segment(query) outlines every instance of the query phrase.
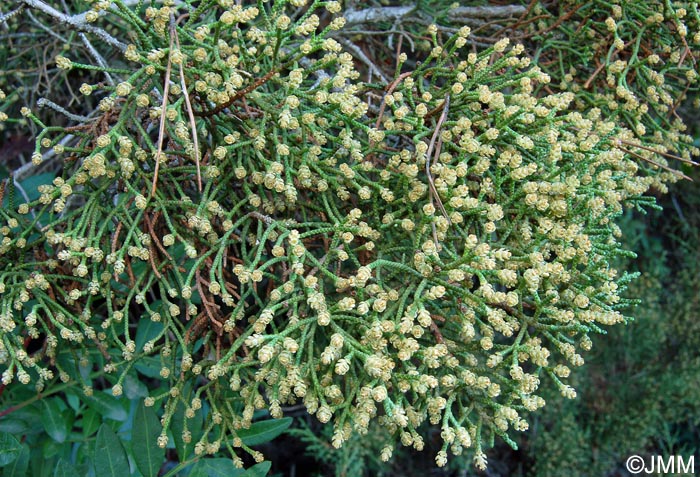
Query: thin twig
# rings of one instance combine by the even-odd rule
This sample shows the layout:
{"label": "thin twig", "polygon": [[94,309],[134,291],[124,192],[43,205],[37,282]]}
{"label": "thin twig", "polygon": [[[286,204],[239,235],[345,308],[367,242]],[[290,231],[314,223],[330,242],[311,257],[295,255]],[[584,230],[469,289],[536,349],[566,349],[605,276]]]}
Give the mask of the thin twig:
{"label": "thin twig", "polygon": [[38,107],[47,107],[61,114],[74,121],[82,123],[90,121],[95,119],[87,116],[79,115],[74,114],[69,112],[65,109],[59,105],[53,102],[46,98],[38,98],[37,103],[36,103]]}
{"label": "thin twig", "polygon": [[[341,30],[343,35],[351,34],[356,35],[354,34],[365,36],[372,36],[391,35],[388,40],[389,42],[388,44],[389,48],[393,48],[393,40],[390,38],[395,34],[397,34],[407,39],[407,40],[411,46],[411,51],[415,51],[415,44],[409,33],[403,30],[398,29],[394,28],[395,29],[383,30]],[[338,35],[336,34],[331,35],[335,38]]]}
{"label": "thin twig", "polygon": [[[324,266],[323,265],[327,259],[329,254],[332,252],[328,251],[322,258],[318,260],[318,265],[313,268],[307,275],[307,276],[311,276],[315,275],[318,271],[320,266]],[[339,251],[344,250],[344,245],[342,244],[335,250]]]}
{"label": "thin twig", "polygon": [[431,330],[435,337],[437,343],[440,344],[444,343],[444,339],[441,332],[439,328],[435,322],[431,320],[430,326]]}
{"label": "thin twig", "polygon": [[624,144],[646,150],[657,154],[695,166],[700,165],[700,164],[694,161],[690,160],[668,153],[658,151],[652,148],[621,139],[618,139],[619,142]]}
{"label": "thin twig", "polygon": [[255,218],[264,222],[265,224],[270,225],[276,221],[271,217],[266,215],[264,215],[258,212],[250,212],[249,214],[250,216]]}
{"label": "thin twig", "polygon": [[13,17],[20,13],[24,7],[25,6],[21,5],[18,8],[3,15],[0,15],[0,24],[4,24]]}
{"label": "thin twig", "polygon": [[174,39],[171,28],[169,51],[164,83],[163,96],[163,100],[161,104],[161,113],[157,145],[156,160],[152,185],[151,195],[155,196],[158,178],[159,168],[161,158],[164,136],[165,132],[166,114],[168,99],[168,95],[170,83],[170,79],[172,64],[172,54]]}
{"label": "thin twig", "polygon": [[41,11],[63,23],[71,26],[75,29],[79,31],[90,33],[95,35],[108,44],[123,52],[126,51],[126,44],[118,40],[102,29],[89,24],[86,19],[85,14],[73,15],[69,15],[62,13],[51,6],[40,0],[20,0],[25,4],[31,8],[35,8]]}
{"label": "thin twig", "polygon": [[416,6],[409,6],[405,7],[376,7],[360,10],[355,10],[351,9],[344,12],[343,16],[346,20],[346,28],[352,25],[358,24],[373,23],[385,21],[389,21],[393,22],[401,19],[415,10]]}
{"label": "thin twig", "polygon": [[156,222],[161,212],[156,212],[153,220],[152,221],[148,214],[144,214],[144,216],[150,235],[157,247],[165,256],[168,260],[172,261],[172,258],[162,244],[160,240],[156,234],[152,223]]}
{"label": "thin twig", "polygon": [[[449,223],[451,223],[449,216],[440,198],[437,190],[430,170],[431,166],[431,157],[435,144],[436,140],[440,134],[442,126],[447,117],[449,109],[450,98],[448,93],[444,100],[444,105],[442,113],[437,122],[436,127],[430,141],[427,153],[426,154],[426,171],[431,193],[431,203],[434,197],[441,211]],[[436,152],[439,154],[442,142],[440,139]]]}
{"label": "thin twig", "polygon": [[102,56],[93,46],[85,34],[81,32],[79,35],[81,39],[91,55],[95,60],[101,68],[105,69],[104,74],[108,84],[112,87],[115,83],[114,80],[106,69],[109,67],[106,62]]}
{"label": "thin twig", "polygon": [[323,69],[314,69],[314,63],[306,57],[304,57],[299,60],[300,65],[307,70],[311,70],[313,69],[312,73],[317,79],[315,83],[309,88],[309,92],[313,91],[325,80],[330,80],[331,76]]}
{"label": "thin twig", "polygon": [[266,83],[288,65],[285,64],[275,69],[271,70],[262,77],[258,79],[253,83],[242,90],[237,92],[226,102],[217,106],[213,109],[206,111],[200,111],[195,114],[201,117],[210,117],[219,113],[230,106],[239,99],[244,97],[262,85]]}
{"label": "thin twig", "polygon": [[[416,6],[403,6],[401,7],[373,7],[361,10],[350,9],[344,12],[343,16],[346,20],[346,28],[353,25],[383,22],[397,22],[408,19],[412,14],[417,13]],[[488,6],[471,6],[459,7],[448,10],[447,14],[449,19],[454,22],[473,22],[478,19],[506,18],[522,14],[527,11],[525,6],[515,5],[492,5]]]}
{"label": "thin twig", "polygon": [[635,153],[620,146],[617,146],[618,149],[624,152],[637,158],[647,162],[655,166],[663,169],[667,171],[684,179],[690,180],[692,183],[693,179],[679,171],[671,168],[662,164],[658,163],[639,154]]}
{"label": "thin twig", "polygon": [[394,90],[402,80],[411,75],[414,72],[413,71],[405,72],[400,75],[390,84],[386,90],[386,94],[385,94],[381,104],[378,116],[374,127],[378,129],[381,124],[381,120],[386,106],[386,102],[385,100],[386,96],[392,94]]}
{"label": "thin twig", "polygon": [[[451,220],[441,200],[433,182],[431,177],[429,175],[430,180],[431,191],[437,201],[438,206],[441,212],[446,219],[451,225]],[[442,145],[442,136],[438,140],[435,152],[433,158],[434,162],[438,162],[441,151]]]}
{"label": "thin twig", "polygon": [[201,301],[204,306],[206,314],[210,321],[217,326],[216,330],[215,330],[218,335],[220,335],[223,329],[223,324],[215,318],[215,313],[213,307],[219,308],[215,303],[207,299],[201,284],[210,284],[201,277],[200,271],[198,268],[195,273],[195,279],[197,288],[200,294]]}
{"label": "thin twig", "polygon": [[596,77],[602,70],[606,65],[606,63],[601,63],[583,85],[584,89],[588,89]]}
{"label": "thin twig", "polygon": [[[64,44],[68,44],[68,40],[52,30],[52,29],[48,27],[39,21],[30,11],[26,11],[27,15],[34,24],[51,36],[57,39]],[[47,52],[44,50],[44,54]]]}
{"label": "thin twig", "polygon": [[356,56],[358,58],[370,68],[370,72],[374,73],[381,79],[382,83],[387,83],[389,82],[388,78],[384,75],[377,65],[369,58],[365,54],[358,46],[347,40],[340,37],[336,39],[348,49],[352,51]]}
{"label": "thin twig", "polygon": [[520,5],[493,5],[489,6],[464,6],[448,10],[448,18],[453,21],[472,19],[481,19],[504,18],[512,17],[517,15],[521,15],[527,11],[527,7]]}
{"label": "thin twig", "polygon": [[153,271],[154,271],[155,275],[158,279],[162,279],[162,275],[159,271],[158,268],[155,263],[155,252],[151,243],[148,248],[149,248],[149,262]]}
{"label": "thin twig", "polygon": [[[197,174],[198,191],[202,193],[202,186],[200,162],[200,155],[197,130],[194,114],[189,95],[185,78],[182,62],[179,65],[179,73],[181,82],[181,86],[185,101],[187,113],[189,118],[193,141]],[[174,35],[175,41],[178,49],[180,49],[180,44],[172,14],[171,15],[171,34]]]}

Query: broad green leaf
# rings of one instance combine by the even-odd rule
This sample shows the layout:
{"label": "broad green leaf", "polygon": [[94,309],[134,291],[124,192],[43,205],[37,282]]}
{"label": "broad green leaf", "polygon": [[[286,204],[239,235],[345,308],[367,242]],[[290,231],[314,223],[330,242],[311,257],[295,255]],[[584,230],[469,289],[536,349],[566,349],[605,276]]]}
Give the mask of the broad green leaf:
{"label": "broad green leaf", "polygon": [[75,467],[71,464],[62,458],[60,458],[57,463],[52,477],[74,477],[79,475],[79,474]]}
{"label": "broad green leaf", "polygon": [[237,435],[241,438],[244,444],[249,446],[253,446],[265,443],[271,441],[282,433],[292,424],[292,417],[285,417],[287,418],[275,419],[270,419],[253,423],[249,429],[241,429],[236,431]]}
{"label": "broad green leaf", "polygon": [[[49,184],[54,180],[55,174],[51,173],[42,173],[30,177],[20,182],[21,185],[31,202],[32,201],[38,199],[40,195],[38,187],[42,185]],[[24,202],[23,198],[21,202]]]}
{"label": "broad green leaf", "polygon": [[23,448],[19,441],[12,435],[6,432],[0,432],[0,466],[5,466],[15,460],[20,454]]}
{"label": "broad green leaf", "polygon": [[67,393],[66,396],[66,400],[71,409],[72,409],[76,412],[80,412],[79,411],[81,404],[80,398],[76,394],[72,393]]}
{"label": "broad green leaf", "polygon": [[156,477],[163,463],[165,450],[159,447],[157,443],[157,439],[163,429],[152,407],[147,407],[141,402],[138,406],[135,414],[131,441],[132,455],[137,467],[144,477]]}
{"label": "broad green leaf", "polygon": [[101,423],[101,417],[99,413],[91,408],[87,408],[83,413],[82,424],[82,428],[84,436],[88,437],[92,435],[96,432],[99,427]]}
{"label": "broad green leaf", "polygon": [[160,375],[160,371],[162,366],[160,359],[152,356],[148,356],[138,359],[134,366],[137,371],[145,376],[150,378],[161,379]]}
{"label": "broad green leaf", "polygon": [[49,436],[45,435],[45,437],[41,443],[41,449],[43,458],[48,458],[56,456],[56,458],[60,457],[62,452],[66,450],[64,446],[70,445],[66,444],[60,443],[54,440]]}
{"label": "broad green leaf", "polygon": [[41,415],[44,428],[49,436],[54,440],[62,444],[67,438],[69,431],[69,425],[72,420],[67,411],[62,411],[59,405],[59,398],[43,399],[42,402],[42,411]]}
{"label": "broad green leaf", "polygon": [[191,432],[192,438],[190,443],[185,443],[182,438],[184,427],[185,414],[183,404],[179,403],[173,416],[170,427],[173,439],[180,461],[184,461],[192,452],[195,444],[200,438],[203,432],[203,418],[202,409],[197,410],[193,418],[187,420],[187,429]]}
{"label": "broad green leaf", "polygon": [[193,467],[188,477],[236,477],[244,475],[246,469],[240,469],[235,467],[231,459],[219,458],[206,458],[198,461]]}
{"label": "broad green leaf", "polygon": [[76,463],[73,465],[77,468],[79,477],[100,477],[95,474],[94,463],[94,451],[96,444],[96,438],[87,440],[84,444],[78,446],[77,451],[71,454],[72,460]]}
{"label": "broad green leaf", "polygon": [[136,378],[136,373],[131,371],[125,378],[123,382],[123,386],[124,394],[129,400],[134,399],[143,398],[148,396],[148,389],[146,385],[140,380]]}
{"label": "broad green leaf", "polygon": [[128,418],[128,414],[120,401],[111,395],[101,391],[95,391],[92,396],[84,396],[83,398],[87,405],[91,408],[107,418],[122,422]]}
{"label": "broad green leaf", "polygon": [[107,424],[102,424],[98,432],[95,445],[94,458],[94,463],[96,475],[100,477],[123,477],[129,473],[129,465],[127,455],[120,440],[111,428]]}
{"label": "broad green leaf", "polygon": [[271,462],[267,461],[256,464],[255,466],[254,466],[246,470],[242,477],[265,477],[269,473],[271,466]]}
{"label": "broad green leaf", "polygon": [[29,463],[30,451],[28,444],[22,444],[22,448],[18,457],[4,468],[3,473],[3,477],[26,477]]}
{"label": "broad green leaf", "polygon": [[11,418],[7,418],[0,420],[0,432],[5,432],[9,433],[13,435],[17,435],[24,434],[29,427],[25,421],[21,419]]}
{"label": "broad green leaf", "polygon": [[47,458],[43,453],[43,447],[32,447],[30,455],[30,470],[28,474],[33,477],[52,477],[53,473],[55,471],[56,457]]}
{"label": "broad green leaf", "polygon": [[[75,357],[71,354],[67,352],[63,352],[59,349],[58,355],[56,359],[57,363],[61,368],[61,369],[67,373],[72,380],[80,381],[81,377],[78,362]],[[77,394],[72,392],[69,390],[66,394]]]}
{"label": "broad green leaf", "polygon": [[[163,331],[164,325],[162,322],[154,322],[149,318],[145,317],[140,320],[139,321],[134,341],[137,349],[142,349],[145,343],[159,335]],[[157,301],[150,305],[152,309],[156,309],[160,305],[160,301]]]}

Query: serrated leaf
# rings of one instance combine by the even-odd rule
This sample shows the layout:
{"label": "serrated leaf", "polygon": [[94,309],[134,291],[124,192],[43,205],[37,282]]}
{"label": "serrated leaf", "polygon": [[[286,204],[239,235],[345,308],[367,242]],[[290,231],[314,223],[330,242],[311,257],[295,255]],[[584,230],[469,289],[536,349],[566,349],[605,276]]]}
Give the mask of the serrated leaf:
{"label": "serrated leaf", "polygon": [[244,475],[246,469],[240,469],[235,467],[230,459],[220,458],[206,458],[199,461],[194,465],[188,477],[236,477]]}
{"label": "serrated leaf", "polygon": [[62,458],[60,458],[57,463],[52,477],[74,477],[80,474],[78,472],[73,465],[66,461]]}
{"label": "serrated leaf", "polygon": [[96,473],[99,477],[124,477],[126,471],[128,474],[129,465],[127,455],[120,440],[111,428],[107,424],[102,424],[98,432],[95,445],[94,458],[94,465]]}
{"label": "serrated leaf", "polygon": [[52,399],[46,399],[42,400],[42,413],[41,411],[42,422],[47,433],[51,438],[57,442],[62,443],[66,440],[69,430],[69,417],[67,413],[62,411],[59,405],[58,398],[54,398]]}
{"label": "serrated leaf", "polygon": [[265,443],[271,441],[282,433],[292,424],[292,417],[285,417],[287,418],[275,419],[270,419],[253,423],[249,429],[241,429],[236,431],[237,435],[241,438],[244,444],[249,446],[253,446]]}
{"label": "serrated leaf", "polygon": [[147,407],[141,402],[138,406],[135,413],[131,444],[132,454],[137,467],[144,477],[156,477],[163,463],[165,450],[161,448],[157,445],[157,439],[163,429],[154,411],[151,407]]}
{"label": "serrated leaf", "polygon": [[6,466],[3,471],[3,477],[26,477],[28,468],[30,452],[29,446],[26,444],[22,444],[22,448],[17,458]]}
{"label": "serrated leaf", "polygon": [[128,418],[128,414],[120,401],[111,395],[101,391],[95,391],[92,396],[84,396],[83,398],[88,406],[100,414],[110,419],[122,422]]}
{"label": "serrated leaf", "polygon": [[269,472],[271,468],[271,461],[266,461],[257,464],[254,466],[246,470],[242,477],[265,477]]}
{"label": "serrated leaf", "polygon": [[12,435],[6,432],[0,432],[0,466],[5,466],[11,463],[19,456],[22,451],[22,446],[18,440]]}

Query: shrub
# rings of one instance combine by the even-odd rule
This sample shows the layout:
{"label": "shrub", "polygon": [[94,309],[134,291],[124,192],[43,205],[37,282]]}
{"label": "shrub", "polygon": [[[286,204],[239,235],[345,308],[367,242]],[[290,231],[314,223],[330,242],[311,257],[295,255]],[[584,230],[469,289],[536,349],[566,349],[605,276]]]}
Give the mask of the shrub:
{"label": "shrub", "polygon": [[[699,389],[697,385],[698,354],[696,317],[698,280],[697,275],[698,251],[694,244],[698,237],[697,195],[691,183],[674,185],[672,197],[665,197],[660,201],[669,211],[652,213],[642,219],[628,214],[621,223],[628,244],[638,250],[639,257],[634,266],[644,273],[645,278],[634,282],[631,291],[644,299],[645,307],[637,311],[633,326],[614,328],[587,361],[587,372],[579,375],[577,386],[583,399],[568,403],[560,409],[548,405],[538,419],[540,432],[527,443],[535,466],[532,476],[559,476],[567,465],[566,474],[579,476],[610,475],[631,455],[694,455],[698,445],[697,425]],[[557,459],[551,449],[560,449],[567,454],[565,459]],[[576,445],[562,446],[562,439],[578,441]]]}
{"label": "shrub", "polygon": [[[699,43],[696,5],[669,8],[663,17],[641,27],[635,20],[644,9],[588,2],[557,18],[540,5],[526,9],[484,48],[467,26],[447,30],[432,23],[420,29],[425,53],[397,54],[387,75],[346,37],[372,12],[343,11],[341,3],[297,0],[235,4],[231,1],[163,2],[96,1],[83,16],[67,17],[38,0],[22,2],[93,36],[122,55],[106,64],[73,61],[69,52],[55,59],[58,69],[100,71],[106,79],[79,87],[82,94],[99,98],[98,113],[68,127],[46,123],[27,106],[20,112],[39,129],[32,161],[36,166],[54,156],[63,162],[58,173],[32,195],[13,179],[4,183],[0,253],[0,348],[4,385],[31,384],[40,392],[60,381],[79,384],[88,397],[105,382],[118,397],[134,370],[157,381],[144,403],[158,406],[162,427],[157,443],[165,448],[169,438],[190,442],[189,422],[204,405],[205,431],[193,447],[197,456],[227,449],[238,467],[244,464],[235,450],[242,448],[259,461],[264,457],[240,440],[258,408],[281,418],[283,405],[299,401],[323,423],[333,422],[332,446],[340,447],[354,433],[364,434],[375,419],[392,434],[380,454],[388,460],[396,443],[423,449],[422,422],[440,427],[443,444],[435,459],[438,465],[472,447],[477,468],[486,468],[485,446],[497,436],[515,446],[508,429],[527,430],[526,412],[541,408],[540,378],[551,380],[565,398],[577,396],[566,379],[592,345],[591,334],[628,319],[620,311],[632,302],[622,294],[633,275],[619,271],[615,259],[632,254],[621,246],[615,220],[626,207],[653,206],[648,190],[661,190],[684,174],[669,166],[668,157],[688,162],[694,149],[680,122],[659,121],[695,84],[695,53],[662,45]],[[560,44],[579,39],[571,29],[580,14],[594,20],[612,10],[606,29],[589,26],[593,54],[611,44],[606,61],[581,85],[582,76],[546,60],[555,45],[563,67],[582,58]],[[536,40],[552,30],[564,32],[529,50],[508,38],[508,28],[523,28],[522,39]],[[353,55],[376,77],[364,82]]]}

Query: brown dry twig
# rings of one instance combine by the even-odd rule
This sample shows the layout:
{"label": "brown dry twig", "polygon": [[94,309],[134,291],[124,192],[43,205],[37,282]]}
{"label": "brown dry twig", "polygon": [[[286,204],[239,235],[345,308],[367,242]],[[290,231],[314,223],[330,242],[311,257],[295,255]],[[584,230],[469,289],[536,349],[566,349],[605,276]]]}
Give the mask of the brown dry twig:
{"label": "brown dry twig", "polygon": [[163,146],[163,142],[165,133],[166,114],[168,99],[168,95],[170,83],[170,79],[172,64],[172,53],[174,41],[174,37],[173,32],[174,26],[171,21],[169,53],[164,82],[163,94],[163,98],[161,106],[161,113],[158,139],[154,174],[151,191],[151,195],[155,196]]}
{"label": "brown dry twig", "polygon": [[617,139],[620,143],[646,150],[657,154],[695,166],[700,165],[700,164],[694,161],[690,160],[671,154],[664,152],[658,151],[652,148],[621,139]]}
{"label": "brown dry twig", "polygon": [[[448,93],[445,98],[443,104],[443,111],[437,122],[435,129],[430,141],[426,156],[426,173],[431,193],[431,204],[435,198],[441,211],[449,223],[451,223],[449,216],[440,198],[433,179],[430,169],[432,164],[431,159],[432,153],[435,146],[435,140],[439,137],[443,124],[447,117],[449,110],[450,97]],[[435,160],[439,157],[442,142],[440,139],[436,151]]]}
{"label": "brown dry twig", "polygon": [[202,117],[209,117],[217,114],[229,107],[237,100],[244,97],[268,81],[283,69],[281,66],[280,68],[271,70],[266,74],[247,87],[233,95],[229,100],[209,111],[199,111],[195,112],[196,115]]}
{"label": "brown dry twig", "polygon": [[[179,63],[179,73],[181,82],[181,86],[184,97],[187,112],[190,123],[196,164],[197,176],[198,191],[202,193],[202,187],[200,163],[200,155],[197,131],[194,113],[187,88],[182,62]],[[174,37],[178,49],[180,49],[180,43],[175,24],[174,22],[171,27],[171,33]],[[178,21],[185,17],[181,16]],[[172,13],[171,15],[171,23],[172,21]]]}
{"label": "brown dry twig", "polygon": [[684,179],[691,181],[693,181],[693,179],[679,171],[654,161],[641,155],[622,147],[619,145],[616,147],[623,152],[637,158],[642,160],[667,171]]}

